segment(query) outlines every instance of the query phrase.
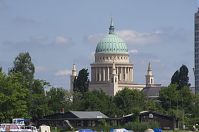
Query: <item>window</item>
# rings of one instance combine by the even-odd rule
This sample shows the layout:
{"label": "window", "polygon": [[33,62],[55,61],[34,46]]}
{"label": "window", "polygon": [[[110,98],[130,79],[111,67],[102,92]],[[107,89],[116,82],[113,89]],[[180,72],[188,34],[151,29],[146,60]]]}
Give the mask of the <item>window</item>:
{"label": "window", "polygon": [[195,24],[195,30],[199,30],[199,24]]}

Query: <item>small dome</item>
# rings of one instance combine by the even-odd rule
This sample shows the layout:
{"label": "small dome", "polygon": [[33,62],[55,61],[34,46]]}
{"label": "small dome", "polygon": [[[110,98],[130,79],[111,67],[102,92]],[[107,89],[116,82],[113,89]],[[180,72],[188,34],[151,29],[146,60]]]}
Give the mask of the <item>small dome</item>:
{"label": "small dome", "polygon": [[128,54],[128,50],[126,45],[124,41],[116,35],[114,34],[108,34],[107,36],[100,41],[97,45],[96,49],[96,53],[121,53]]}

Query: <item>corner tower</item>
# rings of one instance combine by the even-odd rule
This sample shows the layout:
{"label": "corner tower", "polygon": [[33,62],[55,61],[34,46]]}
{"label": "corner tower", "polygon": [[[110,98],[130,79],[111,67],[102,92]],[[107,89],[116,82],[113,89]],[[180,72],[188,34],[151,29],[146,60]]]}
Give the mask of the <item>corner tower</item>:
{"label": "corner tower", "polygon": [[154,77],[152,71],[151,65],[149,61],[147,72],[147,75],[145,76],[146,78],[146,87],[152,87],[150,86],[154,85]]}
{"label": "corner tower", "polygon": [[73,91],[74,81],[75,80],[77,76],[76,66],[77,65],[73,64],[72,70],[70,78],[70,91]]}

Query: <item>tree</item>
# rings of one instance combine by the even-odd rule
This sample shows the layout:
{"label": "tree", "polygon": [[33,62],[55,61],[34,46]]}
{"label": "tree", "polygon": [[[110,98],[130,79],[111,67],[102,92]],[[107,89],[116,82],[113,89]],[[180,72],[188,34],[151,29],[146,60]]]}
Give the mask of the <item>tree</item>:
{"label": "tree", "polygon": [[166,110],[173,108],[175,108],[176,110],[178,103],[179,100],[180,102],[179,97],[179,91],[177,90],[177,86],[176,84],[172,84],[167,87],[161,89],[159,95],[159,99],[163,108]]}
{"label": "tree", "polygon": [[26,98],[27,100],[28,95],[28,91],[26,87],[25,88],[23,84],[21,84],[21,81],[23,77],[20,73],[13,73],[8,76],[2,72],[0,72],[0,116],[0,121],[8,121],[15,117],[28,117],[28,108]]}
{"label": "tree", "polygon": [[120,91],[115,95],[113,100],[115,104],[118,108],[120,111],[120,115],[127,114],[135,112],[139,112],[139,111],[143,110],[144,105],[143,105],[145,98],[144,94],[141,92],[137,90],[131,90],[127,88],[124,88],[124,89]]}
{"label": "tree", "polygon": [[83,93],[88,91],[89,83],[88,75],[89,77],[88,69],[82,69],[81,71],[80,69],[78,76],[74,81],[74,87],[73,91],[76,92],[78,92]]}
{"label": "tree", "polygon": [[73,105],[75,109],[75,110],[92,111],[100,111],[105,114],[109,116],[115,117],[114,116],[117,114],[117,110],[115,105],[112,100],[112,97],[107,95],[101,90],[99,91],[89,91],[84,93],[84,95],[81,100],[74,102]]}
{"label": "tree", "polygon": [[179,70],[176,71],[173,75],[171,79],[171,84],[177,84],[177,86],[178,84],[177,89],[180,89],[184,87],[185,86],[189,87],[190,86],[188,74],[188,68],[184,65],[182,65]]}
{"label": "tree", "polygon": [[50,111],[50,113],[55,113],[59,112],[63,109],[68,110],[72,107],[69,106],[71,106],[71,102],[72,96],[70,93],[62,88],[52,88],[47,92],[48,102],[48,107]]}
{"label": "tree", "polygon": [[47,82],[42,80],[37,79],[35,80],[34,80],[31,88],[29,94],[30,92],[29,96],[28,101],[27,99],[29,106],[29,113],[33,120],[34,121],[38,120],[38,119],[43,117],[44,115],[48,114],[48,112],[47,97],[45,96],[45,92],[44,87],[48,86],[50,84],[48,83]]}
{"label": "tree", "polygon": [[31,58],[28,52],[23,52],[25,53],[20,53],[15,59],[13,63],[14,63],[14,67],[10,69],[9,73],[15,73],[19,72],[22,73],[23,77],[24,77],[24,81],[28,82],[30,86],[34,78],[34,74],[35,70],[33,63],[31,62]]}
{"label": "tree", "polygon": [[159,97],[159,99],[161,103],[162,107],[164,110],[164,112],[168,114],[176,117],[180,119],[180,120],[184,120],[183,118],[186,113],[190,114],[190,109],[192,109],[193,94],[191,92],[189,88],[190,87],[184,86],[183,88],[179,89],[177,89],[177,85],[176,84],[172,84],[167,87],[161,89]]}

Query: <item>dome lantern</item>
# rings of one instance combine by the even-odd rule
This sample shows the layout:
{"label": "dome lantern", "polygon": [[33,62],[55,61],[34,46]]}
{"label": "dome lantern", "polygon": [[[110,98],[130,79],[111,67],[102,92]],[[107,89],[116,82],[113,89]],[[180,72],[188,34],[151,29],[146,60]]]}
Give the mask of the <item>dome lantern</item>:
{"label": "dome lantern", "polygon": [[111,21],[109,29],[109,34],[114,34],[114,27],[112,18],[111,17]]}

